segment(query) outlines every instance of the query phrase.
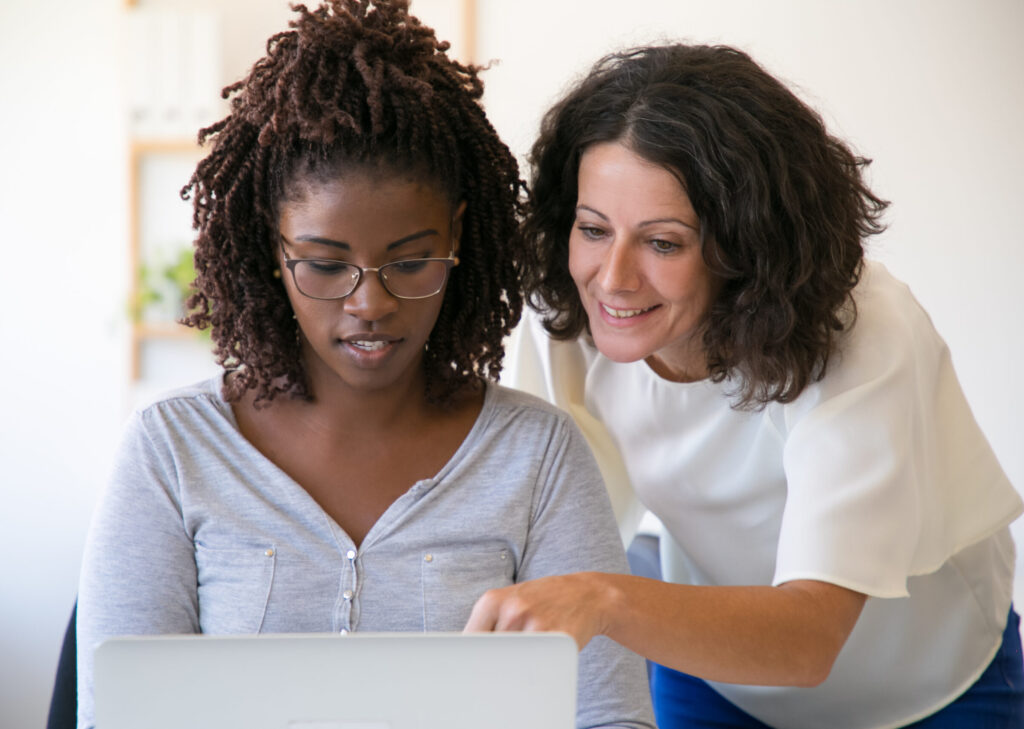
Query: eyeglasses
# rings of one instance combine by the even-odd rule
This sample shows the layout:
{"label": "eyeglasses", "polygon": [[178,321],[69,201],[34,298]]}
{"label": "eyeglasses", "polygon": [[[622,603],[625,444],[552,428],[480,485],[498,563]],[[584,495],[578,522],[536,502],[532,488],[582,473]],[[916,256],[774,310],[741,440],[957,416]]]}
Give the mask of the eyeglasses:
{"label": "eyeglasses", "polygon": [[294,259],[288,257],[282,241],[282,252],[288,269],[299,292],[310,298],[324,300],[340,299],[349,296],[358,286],[364,274],[375,272],[384,288],[392,295],[401,299],[423,299],[436,295],[444,286],[451,268],[459,263],[458,257],[412,259],[395,261],[378,267],[363,267],[337,260],[308,258]]}

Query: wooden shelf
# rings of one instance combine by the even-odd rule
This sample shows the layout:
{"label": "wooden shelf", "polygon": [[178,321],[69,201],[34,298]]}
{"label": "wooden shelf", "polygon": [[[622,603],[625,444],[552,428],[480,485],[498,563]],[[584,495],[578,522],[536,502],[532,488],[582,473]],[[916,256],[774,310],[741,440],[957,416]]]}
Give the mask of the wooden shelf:
{"label": "wooden shelf", "polygon": [[[203,152],[195,140],[182,137],[158,137],[154,138],[135,138],[130,140],[128,158],[129,230],[129,298],[131,310],[135,312],[140,295],[141,276],[143,263],[143,234],[142,186],[143,182],[142,166],[147,158],[164,156],[177,157],[198,161]],[[141,349],[146,340],[186,339],[197,336],[195,331],[174,321],[143,321],[133,321],[131,329],[130,356],[130,374],[133,382],[141,378]]]}
{"label": "wooden shelf", "polygon": [[194,338],[199,336],[198,330],[176,322],[140,322],[135,324],[133,328],[135,337],[139,339],[175,339]]}

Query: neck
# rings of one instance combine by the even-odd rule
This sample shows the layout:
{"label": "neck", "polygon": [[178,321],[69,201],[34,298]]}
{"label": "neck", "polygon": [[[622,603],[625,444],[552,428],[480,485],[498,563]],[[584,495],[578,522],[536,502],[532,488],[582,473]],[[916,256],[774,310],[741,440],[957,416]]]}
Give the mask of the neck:
{"label": "neck", "polygon": [[679,342],[672,346],[658,351],[645,358],[646,364],[657,374],[664,379],[675,382],[696,382],[707,378],[709,374],[706,354],[698,339],[691,337],[684,342]]}
{"label": "neck", "polygon": [[355,388],[344,382],[314,358],[306,357],[306,370],[313,401],[293,400],[291,404],[303,421],[318,432],[345,435],[355,433],[364,435],[377,432],[393,432],[418,422],[432,411],[425,398],[425,378],[422,368],[417,367],[406,377],[380,389],[372,390]]}

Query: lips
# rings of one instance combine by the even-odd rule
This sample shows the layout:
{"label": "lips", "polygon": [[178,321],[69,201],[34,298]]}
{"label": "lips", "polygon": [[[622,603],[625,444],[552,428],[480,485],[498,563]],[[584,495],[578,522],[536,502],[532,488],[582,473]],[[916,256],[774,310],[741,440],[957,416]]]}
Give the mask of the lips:
{"label": "lips", "polygon": [[625,309],[618,308],[614,308],[602,303],[600,306],[605,313],[610,316],[617,319],[626,319],[635,317],[650,311],[655,307]]}
{"label": "lips", "polygon": [[340,341],[349,351],[357,355],[364,360],[372,360],[378,357],[385,356],[387,352],[391,350],[394,345],[402,340],[402,338],[382,333],[372,333],[362,332],[343,337]]}
{"label": "lips", "polygon": [[344,343],[362,346],[369,348],[377,348],[402,339],[399,337],[377,332],[369,333],[363,332],[349,335],[341,338]]}
{"label": "lips", "polygon": [[388,346],[389,342],[382,340],[367,341],[365,340],[347,340],[347,343],[359,349],[367,351],[376,351]]}

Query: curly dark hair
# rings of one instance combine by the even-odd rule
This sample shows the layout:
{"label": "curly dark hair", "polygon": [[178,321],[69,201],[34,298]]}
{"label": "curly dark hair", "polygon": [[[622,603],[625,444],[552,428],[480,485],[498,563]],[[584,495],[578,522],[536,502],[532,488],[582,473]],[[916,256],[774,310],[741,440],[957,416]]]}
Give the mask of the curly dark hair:
{"label": "curly dark hair", "polygon": [[236,375],[225,379],[224,396],[231,401],[254,389],[257,403],[268,402],[281,393],[313,399],[298,346],[297,327],[281,279],[276,277],[277,205],[292,195],[296,180],[329,179],[353,168],[381,169],[421,177],[438,185],[455,204],[466,200],[459,251],[460,265],[453,271],[424,358],[429,402],[447,404],[463,391],[481,388],[483,378],[498,378],[504,353],[502,341],[522,314],[518,230],[524,188],[515,158],[488,121],[479,102],[484,89],[476,68],[448,58],[449,43],[438,41],[433,30],[408,13],[408,0],[329,0],[314,10],[293,4],[298,17],[267,42],[267,51],[244,79],[224,89],[223,96],[230,99],[230,115],[199,132],[200,144],[212,142],[211,151],[198,165],[181,196],[194,196],[196,291],[189,299],[184,323],[199,328],[211,327],[216,360]]}
{"label": "curly dark hair", "polygon": [[881,216],[888,203],[873,194],[862,178],[862,169],[870,163],[827,132],[821,117],[744,53],[731,47],[676,44],[638,48],[606,56],[545,115],[532,154],[531,202],[524,225],[527,251],[523,280],[532,306],[543,314],[546,329],[558,339],[576,338],[587,326],[587,318],[568,270],[568,243],[577,201],[577,177],[581,154],[594,143],[620,142],[647,160],[668,169],[680,179],[700,220],[703,259],[723,284],[706,317],[702,338],[711,379],[717,383],[736,377],[735,408],[757,409],[771,401],[790,402],[811,382],[823,376],[839,334],[857,318],[851,293],[862,272],[865,237],[883,231]]}

